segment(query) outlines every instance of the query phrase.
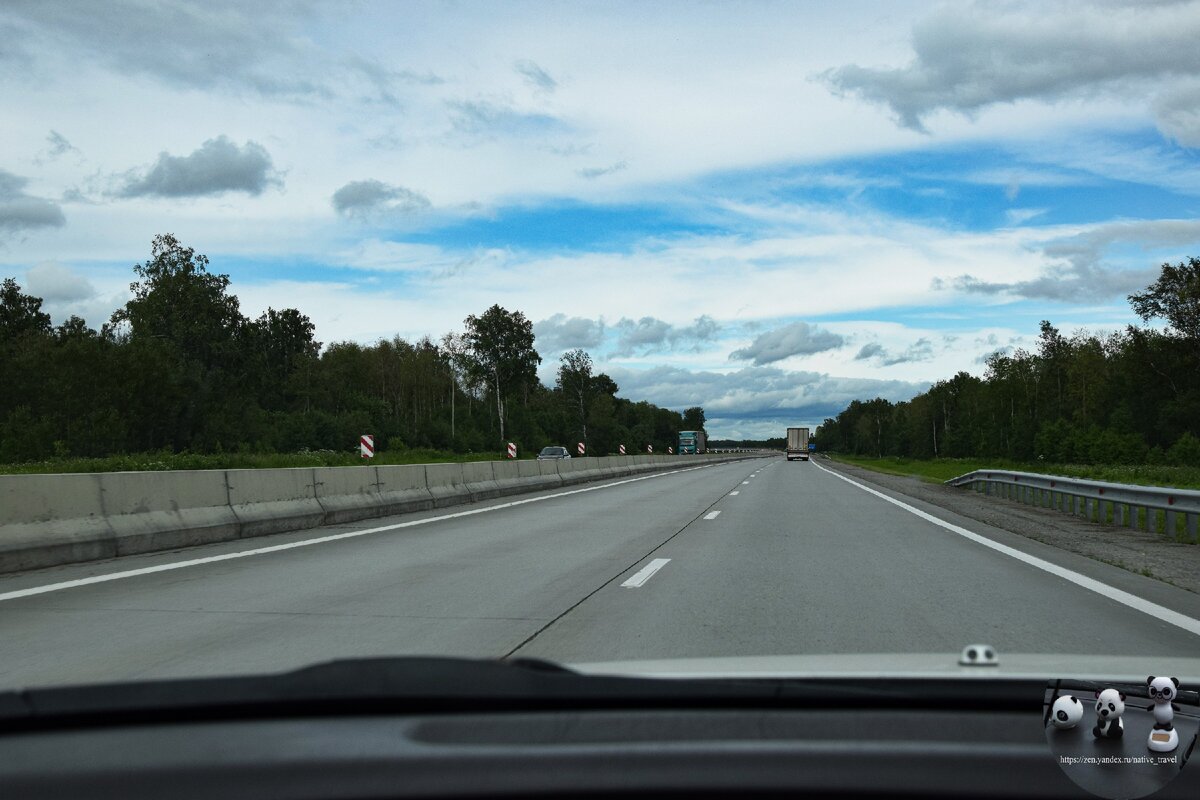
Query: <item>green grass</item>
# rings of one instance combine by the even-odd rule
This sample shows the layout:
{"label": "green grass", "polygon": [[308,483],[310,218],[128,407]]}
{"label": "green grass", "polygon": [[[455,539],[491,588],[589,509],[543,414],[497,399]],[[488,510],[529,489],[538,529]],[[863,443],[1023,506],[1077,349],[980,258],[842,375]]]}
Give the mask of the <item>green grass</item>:
{"label": "green grass", "polygon": [[0,464],[0,474],[46,474],[138,471],[286,468],[331,466],[391,465],[502,460],[504,456],[499,452],[463,454],[429,449],[409,449],[377,453],[373,459],[362,459],[357,452],[322,450],[293,453],[241,453],[205,454],[164,452],[112,456],[101,458],[53,458],[36,462]]}
{"label": "green grass", "polygon": [[988,469],[999,469],[1037,473],[1129,484],[1190,489],[1200,489],[1200,468],[1183,466],[1153,465],[1099,465],[1053,464],[1042,462],[1019,462],[1002,459],[933,459],[929,460],[886,457],[881,459],[844,455],[832,455],[834,459],[884,473],[917,477],[929,482],[942,482],[975,470]]}

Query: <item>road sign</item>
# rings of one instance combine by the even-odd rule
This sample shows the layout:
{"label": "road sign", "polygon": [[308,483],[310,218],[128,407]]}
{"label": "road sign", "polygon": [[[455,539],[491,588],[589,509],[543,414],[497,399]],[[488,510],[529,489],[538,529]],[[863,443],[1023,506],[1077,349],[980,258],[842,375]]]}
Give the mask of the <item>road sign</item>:
{"label": "road sign", "polygon": [[581,442],[577,443],[577,452],[580,457],[584,456],[585,452],[585,444]]}
{"label": "road sign", "polygon": [[625,448],[623,444],[619,445],[619,454],[621,455],[625,455],[626,453]]}
{"label": "road sign", "polygon": [[507,458],[516,458],[517,450],[515,443],[508,442],[507,445]]}
{"label": "road sign", "polygon": [[651,445],[647,445],[647,453],[653,453],[653,446]]}
{"label": "road sign", "polygon": [[373,435],[362,435],[360,438],[360,454],[362,458],[373,458],[375,450],[374,439]]}
{"label": "road sign", "polygon": [[816,444],[814,443],[809,443],[808,447],[809,451],[815,451],[816,449]]}
{"label": "road sign", "polygon": [[673,448],[670,446],[668,446],[668,454],[673,454]]}

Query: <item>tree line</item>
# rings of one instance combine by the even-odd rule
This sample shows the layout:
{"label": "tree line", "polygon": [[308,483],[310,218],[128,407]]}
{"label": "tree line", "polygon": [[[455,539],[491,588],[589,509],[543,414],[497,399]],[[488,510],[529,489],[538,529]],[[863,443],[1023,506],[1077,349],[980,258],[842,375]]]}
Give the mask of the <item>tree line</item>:
{"label": "tree line", "polygon": [[1130,325],[1106,336],[1080,331],[1066,337],[1048,321],[1041,321],[1037,348],[990,355],[982,379],[961,371],[908,401],[893,403],[881,398],[854,402],[818,428],[820,449],[867,456],[1004,458],[1022,461],[1097,464],[1169,463],[1200,466],[1200,260],[1191,257],[1186,263],[1162,265],[1160,277],[1144,291],[1128,296],[1132,309],[1143,322],[1162,321],[1162,328]]}
{"label": "tree line", "polygon": [[585,444],[588,456],[615,453],[622,443],[629,452],[666,452],[680,429],[702,429],[705,415],[699,406],[682,412],[617,397],[618,385],[580,349],[562,355],[553,387],[540,382],[532,323],[521,313],[495,305],[464,320],[464,330],[413,342],[397,337],[367,345],[344,341],[322,346],[311,320],[297,309],[269,309],[254,320],[243,315],[227,275],[210,272],[208,259],[166,233],[155,238],[149,261],[135,266],[130,300],[96,331],[75,315],[55,328],[38,297],[26,294],[11,277],[0,284],[0,461],[12,462],[158,451],[190,452],[344,450],[356,447],[360,434],[374,434],[377,448],[433,448],[463,452],[499,452],[512,440],[523,456],[551,444]]}

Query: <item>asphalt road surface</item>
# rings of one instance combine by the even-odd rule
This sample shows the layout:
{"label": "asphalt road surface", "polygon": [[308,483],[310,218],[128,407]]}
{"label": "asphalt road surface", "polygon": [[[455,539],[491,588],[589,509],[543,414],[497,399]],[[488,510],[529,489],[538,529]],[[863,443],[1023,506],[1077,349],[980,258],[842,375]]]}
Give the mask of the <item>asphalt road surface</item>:
{"label": "asphalt road surface", "polygon": [[1003,652],[1186,656],[1200,654],[1200,596],[889,493],[902,507],[839,475],[826,464],[767,458],[694,468],[359,523],[0,577],[0,687],[274,671],[342,657],[424,654],[482,657],[529,656],[571,662],[752,655],[957,652],[967,643],[988,642]]}

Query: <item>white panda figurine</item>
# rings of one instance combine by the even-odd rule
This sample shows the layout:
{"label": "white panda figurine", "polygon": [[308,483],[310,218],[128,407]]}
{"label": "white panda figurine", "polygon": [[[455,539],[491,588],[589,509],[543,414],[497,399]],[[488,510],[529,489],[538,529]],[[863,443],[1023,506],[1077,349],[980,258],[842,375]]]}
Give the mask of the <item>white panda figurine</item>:
{"label": "white panda figurine", "polygon": [[1178,734],[1172,725],[1174,712],[1173,700],[1178,696],[1179,682],[1176,678],[1151,676],[1147,679],[1148,693],[1154,704],[1153,711],[1155,722],[1148,739],[1147,745],[1150,750],[1158,752],[1171,752],[1177,748],[1179,741]]}
{"label": "white panda figurine", "polygon": [[1051,709],[1051,722],[1057,729],[1073,729],[1083,718],[1083,705],[1078,699],[1070,695],[1064,695],[1057,698],[1054,702]]}
{"label": "white panda figurine", "polygon": [[1124,701],[1126,696],[1112,687],[1096,693],[1096,698],[1095,708],[1097,716],[1097,723],[1093,730],[1093,735],[1097,738],[1121,738],[1123,734],[1123,723],[1121,718],[1125,709]]}

